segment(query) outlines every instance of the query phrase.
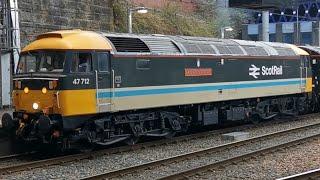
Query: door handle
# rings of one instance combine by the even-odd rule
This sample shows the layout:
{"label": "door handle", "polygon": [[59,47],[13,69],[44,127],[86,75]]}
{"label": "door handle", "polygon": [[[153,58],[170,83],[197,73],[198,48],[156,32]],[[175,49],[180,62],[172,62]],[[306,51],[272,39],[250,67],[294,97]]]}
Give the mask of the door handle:
{"label": "door handle", "polygon": [[104,80],[103,79],[103,77],[98,77],[98,81]]}

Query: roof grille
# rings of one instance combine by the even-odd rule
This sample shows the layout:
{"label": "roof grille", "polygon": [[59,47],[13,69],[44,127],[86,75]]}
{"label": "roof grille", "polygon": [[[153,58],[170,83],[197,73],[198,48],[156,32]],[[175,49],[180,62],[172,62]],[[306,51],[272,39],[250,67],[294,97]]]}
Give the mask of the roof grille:
{"label": "roof grille", "polygon": [[292,56],[296,55],[294,51],[293,50],[289,48],[277,47],[272,47],[275,48],[280,56]]}
{"label": "roof grille", "polygon": [[187,42],[182,42],[181,44],[183,45],[187,52],[188,53],[197,53],[201,54],[202,53],[201,50],[197,45],[198,44],[195,44]]}
{"label": "roof grille", "polygon": [[243,46],[243,47],[247,53],[248,55],[257,56],[268,56],[268,54],[262,47],[254,46]]}
{"label": "roof grille", "polygon": [[244,53],[239,46],[228,46],[229,50],[233,53],[231,54],[239,54],[243,55]]}
{"label": "roof grille", "polygon": [[213,49],[211,45],[207,44],[198,44],[198,47],[201,49],[202,53],[207,54],[216,54],[215,50]]}
{"label": "roof grille", "polygon": [[147,45],[142,41],[138,38],[117,37],[107,37],[113,44],[117,52],[139,52],[141,53],[146,52],[150,52],[150,51]]}
{"label": "roof grille", "polygon": [[216,45],[216,47],[218,50],[220,54],[231,54],[230,50],[225,46]]}
{"label": "roof grille", "polygon": [[242,55],[244,54],[242,50],[241,51],[240,47],[236,46],[227,46],[219,45],[215,45],[218,50],[220,54],[233,54],[240,55],[238,54]]}
{"label": "roof grille", "polygon": [[154,53],[166,53],[173,54],[180,53],[180,51],[176,45],[169,39],[163,38],[148,38],[142,37],[141,40],[147,44],[150,49],[151,52]]}

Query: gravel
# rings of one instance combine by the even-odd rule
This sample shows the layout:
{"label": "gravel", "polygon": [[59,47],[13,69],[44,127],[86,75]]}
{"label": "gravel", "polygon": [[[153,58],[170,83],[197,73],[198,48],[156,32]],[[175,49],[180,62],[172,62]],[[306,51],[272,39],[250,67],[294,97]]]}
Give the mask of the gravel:
{"label": "gravel", "polygon": [[171,174],[175,172],[184,171],[194,167],[198,167],[203,165],[212,163],[233,157],[237,156],[257,150],[269,147],[287,142],[304,137],[316,134],[320,134],[319,126],[304,132],[306,131],[298,131],[273,138],[267,139],[262,142],[260,141],[252,143],[252,142],[246,144],[239,147],[234,147],[228,150],[220,152],[209,154],[192,159],[170,164],[169,166],[162,166],[130,174],[121,177],[121,179],[154,179],[165,176]]}
{"label": "gravel", "polygon": [[[52,166],[48,168],[35,169],[31,171],[26,171],[0,177],[2,179],[50,179],[54,178],[61,179],[77,179],[88,176],[118,169],[126,167],[140,164],[155,160],[169,157],[202,149],[227,143],[232,141],[222,140],[221,135],[214,135],[212,136],[205,137],[198,139],[181,142],[174,144],[163,145],[162,147],[154,147],[116,154],[107,155],[93,159],[70,163],[62,165]],[[320,118],[311,118],[297,121],[281,123],[282,124],[269,124],[263,126],[259,125],[255,128],[249,129],[246,131],[249,132],[251,137],[264,134],[295,127],[317,122],[320,122]]]}
{"label": "gravel", "polygon": [[0,168],[2,168],[7,166],[11,166],[22,163],[28,162],[27,160],[23,160],[15,158],[12,159],[0,161]]}
{"label": "gravel", "polygon": [[273,153],[258,157],[257,159],[252,159],[245,162],[238,163],[235,165],[231,165],[224,169],[220,169],[215,171],[209,172],[204,173],[204,174],[192,177],[191,179],[252,179],[274,179],[288,176],[320,168],[320,138],[316,139],[318,140],[309,141],[302,144],[298,146],[286,149],[282,151],[277,151]]}

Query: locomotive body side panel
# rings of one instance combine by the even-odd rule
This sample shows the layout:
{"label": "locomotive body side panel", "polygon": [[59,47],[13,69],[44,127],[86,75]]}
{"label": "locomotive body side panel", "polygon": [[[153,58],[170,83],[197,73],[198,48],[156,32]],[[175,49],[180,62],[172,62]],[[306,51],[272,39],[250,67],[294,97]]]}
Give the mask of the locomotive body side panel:
{"label": "locomotive body side panel", "polygon": [[[306,77],[302,77],[300,72],[301,66],[300,59],[290,57],[272,58],[265,57],[249,58],[238,57],[226,58],[222,57],[216,58],[186,57],[160,57],[144,56],[140,57],[120,56],[116,55],[113,59],[113,68],[115,72],[115,84],[114,93],[106,95],[112,98],[113,104],[112,111],[120,111],[156,107],[171,106],[189,104],[196,104],[210,102],[251,98],[293,94],[308,92],[311,88]],[[144,69],[138,67],[140,62],[138,61],[143,61],[144,65]],[[191,75],[185,74],[191,70],[195,71]]]}

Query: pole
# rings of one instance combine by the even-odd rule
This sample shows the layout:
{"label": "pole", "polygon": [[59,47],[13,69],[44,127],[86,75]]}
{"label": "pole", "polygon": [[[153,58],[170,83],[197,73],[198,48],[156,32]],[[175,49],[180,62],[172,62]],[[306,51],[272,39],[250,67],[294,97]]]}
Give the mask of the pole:
{"label": "pole", "polygon": [[269,11],[263,11],[262,14],[262,40],[268,42],[269,40]]}
{"label": "pole", "polygon": [[299,33],[300,32],[299,27],[299,6],[297,6],[296,15],[296,35],[297,41],[296,42],[298,43],[295,43],[299,45],[300,44]]}
{"label": "pole", "polygon": [[128,11],[128,33],[132,33],[132,9],[129,8]]}
{"label": "pole", "polygon": [[224,27],[220,29],[221,33],[221,38],[224,39],[225,37],[225,28]]}

